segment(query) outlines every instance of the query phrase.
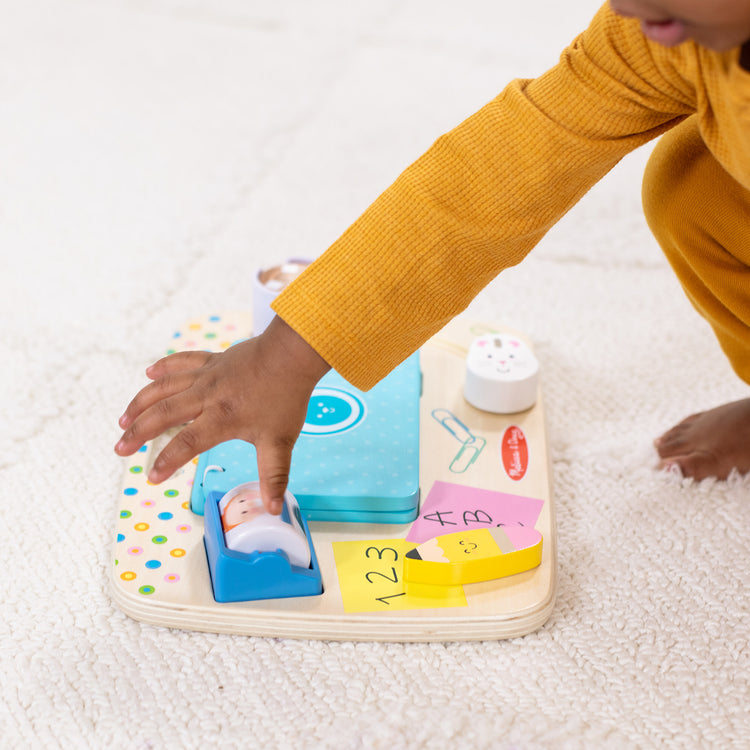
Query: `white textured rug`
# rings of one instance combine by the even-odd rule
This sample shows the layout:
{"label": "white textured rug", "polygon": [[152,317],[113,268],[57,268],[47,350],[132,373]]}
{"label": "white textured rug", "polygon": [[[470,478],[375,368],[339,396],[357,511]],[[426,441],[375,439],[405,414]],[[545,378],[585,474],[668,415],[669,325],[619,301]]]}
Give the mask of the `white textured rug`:
{"label": "white textured rug", "polygon": [[640,175],[647,153],[630,156],[553,231],[525,263],[501,277],[474,302],[469,313],[523,329],[534,341],[543,366],[559,527],[559,591],[556,611],[542,630],[514,641],[420,645],[331,643],[233,637],[167,630],[129,620],[111,604],[107,581],[121,463],[112,452],[118,415],[143,380],[142,369],[162,351],[166,334],[193,314],[249,307],[252,270],[291,255],[317,255],[434,138],[491,99],[511,77],[540,74],[596,10],[596,0],[513,4],[484,0],[382,0],[370,2],[282,0],[0,0],[0,269],[3,363],[0,372],[0,534],[0,748],[131,748],[256,747],[303,748],[473,747],[478,748],[748,748],[750,658],[750,482],[694,484],[654,472],[651,439],[689,412],[745,395],[704,324],[685,301],[639,214]]}

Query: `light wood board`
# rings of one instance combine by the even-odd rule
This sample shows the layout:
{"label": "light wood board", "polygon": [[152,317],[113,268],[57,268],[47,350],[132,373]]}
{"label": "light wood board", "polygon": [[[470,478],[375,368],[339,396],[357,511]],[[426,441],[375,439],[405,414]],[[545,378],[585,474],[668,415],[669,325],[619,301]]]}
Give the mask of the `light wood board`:
{"label": "light wood board", "polygon": [[[123,481],[118,496],[118,518],[111,570],[112,597],[124,612],[135,619],[163,626],[211,632],[327,640],[410,641],[457,641],[517,637],[538,629],[552,613],[556,590],[556,534],[542,389],[535,405],[528,411],[512,415],[496,415],[477,410],[466,402],[462,393],[466,352],[473,337],[492,331],[509,332],[504,328],[457,318],[430,341],[421,350],[423,381],[420,435],[420,484],[423,502],[436,480],[544,500],[536,525],[543,536],[542,564],[536,569],[507,578],[464,586],[465,606],[395,609],[385,602],[379,611],[345,612],[334,556],[334,543],[342,541],[405,539],[411,525],[309,523],[323,578],[324,592],[318,596],[233,603],[215,603],[202,539],[203,519],[189,511],[189,497],[197,460],[159,486],[150,485],[145,478],[152,461],[171,433],[161,436],[125,462]],[[249,313],[226,313],[195,319],[175,334],[173,350],[206,349],[221,351],[253,330]],[[520,480],[510,478],[501,459],[501,441],[509,426],[522,430],[528,446],[528,468]],[[483,447],[480,455],[474,457],[459,426],[453,435],[433,413],[443,418],[448,412],[470,430],[469,442]],[[400,560],[392,565],[400,577]]]}

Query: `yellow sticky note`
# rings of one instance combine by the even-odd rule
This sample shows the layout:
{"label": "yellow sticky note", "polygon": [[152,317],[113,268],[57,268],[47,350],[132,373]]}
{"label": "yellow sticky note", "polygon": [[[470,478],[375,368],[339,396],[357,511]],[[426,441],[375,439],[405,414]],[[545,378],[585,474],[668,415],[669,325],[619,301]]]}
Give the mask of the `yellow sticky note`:
{"label": "yellow sticky note", "polygon": [[415,544],[402,539],[346,541],[332,543],[332,545],[345,612],[387,612],[397,610],[443,608],[468,606],[462,586],[410,586],[406,588],[403,579],[403,558],[407,551],[414,548]]}

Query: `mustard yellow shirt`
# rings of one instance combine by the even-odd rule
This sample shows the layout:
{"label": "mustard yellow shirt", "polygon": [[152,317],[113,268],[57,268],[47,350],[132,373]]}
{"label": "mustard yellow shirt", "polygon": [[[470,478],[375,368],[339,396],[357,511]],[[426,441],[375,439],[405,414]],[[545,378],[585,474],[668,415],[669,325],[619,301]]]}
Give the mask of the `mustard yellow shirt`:
{"label": "mustard yellow shirt", "polygon": [[750,74],[739,66],[739,49],[719,54],[688,42],[671,49],[650,42],[641,34],[637,20],[616,17],[605,5],[586,30],[563,53],[558,64],[538,79],[513,81],[498,97],[435,143],[428,152],[407,169],[309,269],[276,300],[273,308],[352,384],[364,390],[372,386],[467,306],[471,299],[502,270],[521,261],[555,223],[628,152],[649,141],[691,114],[697,114],[701,135],[712,154],[739,183],[750,188]]}

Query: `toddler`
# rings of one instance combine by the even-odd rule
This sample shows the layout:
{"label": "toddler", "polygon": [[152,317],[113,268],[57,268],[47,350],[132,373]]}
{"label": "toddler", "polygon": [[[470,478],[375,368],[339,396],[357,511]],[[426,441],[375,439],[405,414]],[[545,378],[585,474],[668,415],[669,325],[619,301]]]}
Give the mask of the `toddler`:
{"label": "toddler", "polygon": [[[318,380],[331,366],[361,390],[372,386],[466,307],[472,298],[502,270],[521,261],[548,229],[628,152],[661,135],[643,179],[645,217],[694,306],[709,321],[739,378],[750,383],[750,78],[750,0],[611,0],[563,53],[557,65],[535,80],[515,80],[494,100],[446,135],[399,177],[336,242],[274,301],[276,316],[263,334],[219,354],[193,352],[170,355],[147,369],[152,382],[134,398],[119,421],[124,433],[115,450],[127,456],[169,427],[187,423],[157,458],[148,479],[160,483],[195,455],[224,440],[239,437],[256,445],[263,502],[272,513],[280,513],[293,447],[304,422],[308,399]],[[662,467],[673,465],[694,479],[750,471],[750,402],[747,398],[688,418],[656,441]]]}

